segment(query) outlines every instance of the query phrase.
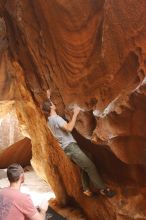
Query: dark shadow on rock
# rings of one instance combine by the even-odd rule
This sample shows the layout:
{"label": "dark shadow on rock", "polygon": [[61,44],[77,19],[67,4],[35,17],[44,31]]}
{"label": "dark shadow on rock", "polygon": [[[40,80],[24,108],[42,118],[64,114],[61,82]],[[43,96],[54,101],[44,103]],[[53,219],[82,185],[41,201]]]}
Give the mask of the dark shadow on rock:
{"label": "dark shadow on rock", "polygon": [[48,219],[53,220],[68,220],[57,213],[50,207],[49,207],[47,211],[46,218],[45,220],[50,220]]}
{"label": "dark shadow on rock", "polygon": [[136,186],[134,185],[141,186],[145,186],[146,180],[146,169],[143,165],[139,165],[127,164],[119,160],[110,149],[108,146],[100,145],[96,145],[91,142],[91,141],[86,139],[82,136],[75,130],[74,129],[73,134],[74,138],[76,139],[80,147],[92,160],[95,164],[99,172],[105,181],[114,183],[115,185],[124,186],[131,185]]}

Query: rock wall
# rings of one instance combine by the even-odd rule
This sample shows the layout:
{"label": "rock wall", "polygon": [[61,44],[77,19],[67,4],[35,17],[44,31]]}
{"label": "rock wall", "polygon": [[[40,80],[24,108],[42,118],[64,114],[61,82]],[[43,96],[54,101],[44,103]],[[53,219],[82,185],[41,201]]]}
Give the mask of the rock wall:
{"label": "rock wall", "polygon": [[[19,123],[14,110],[10,111],[7,114],[0,118],[0,135],[1,133],[0,140],[0,149],[5,149],[5,147],[9,146],[20,140],[24,138],[24,136],[22,136],[19,126]],[[6,107],[6,104],[1,104],[5,107]],[[5,111],[5,108],[4,109]]]}
{"label": "rock wall", "polygon": [[10,164],[14,163],[18,163],[22,166],[24,167],[30,164],[31,156],[32,158],[31,147],[31,143],[29,139],[27,138],[25,138],[21,140],[16,142],[12,145],[7,146],[7,148],[0,151],[0,168],[7,168]]}
{"label": "rock wall", "polygon": [[[0,89],[3,93],[0,100],[14,100],[19,120],[25,127],[32,143],[32,163],[37,173],[47,180],[51,185],[56,195],[59,204],[76,203],[82,208],[88,219],[113,220],[146,219],[145,206],[146,182],[146,161],[145,114],[146,98],[145,94],[146,82],[145,74],[146,70],[146,0],[74,0],[30,0],[1,0],[0,5],[1,21],[0,42],[4,42],[0,48],[1,66]],[[57,105],[58,113],[70,120],[71,115],[71,109],[74,104],[78,104],[82,109],[77,122],[75,136],[83,150],[91,155],[105,181],[116,189],[118,195],[111,200],[100,197],[95,198],[86,198],[82,193],[80,176],[78,168],[67,159],[47,128],[45,119],[40,109],[40,105],[46,98],[46,91],[49,87],[53,102]]]}

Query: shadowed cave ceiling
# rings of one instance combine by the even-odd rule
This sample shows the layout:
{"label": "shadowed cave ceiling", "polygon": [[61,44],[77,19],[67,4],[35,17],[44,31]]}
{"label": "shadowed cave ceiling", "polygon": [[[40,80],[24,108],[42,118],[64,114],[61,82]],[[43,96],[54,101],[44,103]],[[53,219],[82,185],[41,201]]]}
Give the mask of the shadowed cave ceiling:
{"label": "shadowed cave ceiling", "polygon": [[[0,114],[1,118],[10,111],[13,104],[24,137],[16,140],[15,152],[19,147],[18,159],[23,154],[23,161],[28,159],[28,151],[30,152],[30,138],[32,146],[32,165],[40,176],[50,183],[56,195],[58,203],[67,204],[70,200],[80,206],[88,219],[98,220],[116,220],[146,219],[145,205],[146,187],[146,89],[146,0],[141,0],[12,0],[0,0],[0,103],[1,107]],[[59,114],[69,120],[72,113],[71,109],[73,105],[79,105],[82,110],[79,115],[74,133],[75,137],[84,151],[90,154],[105,181],[116,189],[118,195],[110,201],[104,198],[91,199],[83,196],[81,190],[81,182],[78,168],[67,159],[50,132],[47,127],[45,118],[40,107],[46,96],[46,89],[51,90],[51,99],[57,106]],[[0,155],[13,158],[14,149],[7,154],[1,149]],[[0,161],[0,166],[3,167],[5,163]],[[27,146],[28,150],[23,153]],[[7,148],[12,147],[8,144]]]}

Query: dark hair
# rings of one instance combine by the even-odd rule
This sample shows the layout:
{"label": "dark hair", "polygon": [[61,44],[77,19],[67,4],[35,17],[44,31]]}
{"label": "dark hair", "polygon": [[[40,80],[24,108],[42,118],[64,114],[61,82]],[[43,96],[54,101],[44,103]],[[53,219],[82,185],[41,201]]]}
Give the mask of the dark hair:
{"label": "dark hair", "polygon": [[42,110],[46,113],[50,114],[51,108],[52,103],[50,102],[52,101],[49,100],[45,101],[42,105]]}
{"label": "dark hair", "polygon": [[12,183],[13,182],[17,182],[19,179],[21,175],[24,171],[20,164],[14,163],[15,164],[11,164],[7,169],[7,174],[8,180]]}

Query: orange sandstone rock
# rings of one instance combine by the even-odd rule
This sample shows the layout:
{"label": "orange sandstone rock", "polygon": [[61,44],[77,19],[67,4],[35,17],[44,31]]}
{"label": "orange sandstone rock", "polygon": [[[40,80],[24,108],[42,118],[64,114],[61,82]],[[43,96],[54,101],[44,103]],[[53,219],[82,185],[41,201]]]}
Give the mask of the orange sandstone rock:
{"label": "orange sandstone rock", "polygon": [[[3,93],[0,100],[15,100],[15,106],[20,123],[24,125],[32,143],[32,164],[37,173],[49,182],[56,195],[59,204],[77,203],[81,208],[89,220],[115,220],[146,219],[145,206],[146,182],[145,173],[146,149],[145,128],[146,120],[145,115],[146,97],[145,86],[146,58],[146,0],[124,0],[119,0],[80,0],[76,1],[64,0],[24,0],[6,0],[0,2],[0,12],[3,17],[2,23],[6,28],[0,30],[1,35],[0,42],[2,42],[3,37],[7,39],[6,46],[0,50],[0,83],[0,89]],[[77,131],[75,135],[82,149],[89,153],[97,166],[105,181],[117,190],[118,195],[111,200],[100,197],[95,198],[86,198],[82,193],[80,176],[78,167],[68,160],[58,145],[47,127],[45,119],[40,109],[41,104],[46,98],[46,91],[49,87],[51,94],[51,99],[57,105],[59,114],[69,119],[71,115],[71,106],[78,104],[82,109],[76,125]]]}

